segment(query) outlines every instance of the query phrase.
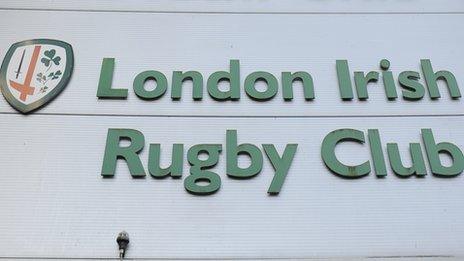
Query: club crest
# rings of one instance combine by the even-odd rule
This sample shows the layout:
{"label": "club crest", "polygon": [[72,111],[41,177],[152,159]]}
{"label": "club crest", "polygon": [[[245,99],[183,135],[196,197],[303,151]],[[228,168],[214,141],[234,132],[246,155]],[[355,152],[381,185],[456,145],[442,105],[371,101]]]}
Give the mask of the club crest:
{"label": "club crest", "polygon": [[48,103],[60,93],[66,86],[71,76],[73,68],[73,51],[71,45],[62,41],[46,39],[35,39],[20,42],[13,44],[8,51],[3,61],[0,71],[0,86],[3,95],[12,107],[23,113],[28,113]]}

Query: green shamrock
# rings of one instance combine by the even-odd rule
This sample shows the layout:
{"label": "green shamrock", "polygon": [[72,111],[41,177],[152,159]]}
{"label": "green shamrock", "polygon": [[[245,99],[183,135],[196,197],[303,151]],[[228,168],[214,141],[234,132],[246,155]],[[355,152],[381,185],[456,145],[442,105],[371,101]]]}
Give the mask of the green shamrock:
{"label": "green shamrock", "polygon": [[40,73],[38,73],[37,76],[37,81],[41,82],[41,83],[46,81],[46,76],[44,74]]}
{"label": "green shamrock", "polygon": [[52,72],[46,77],[49,77],[50,79],[50,76],[52,80],[57,79],[59,78],[62,73],[59,69],[58,71],[54,72]]}
{"label": "green shamrock", "polygon": [[62,57],[58,56],[55,57],[56,51],[55,49],[51,49],[44,52],[44,55],[47,57],[42,58],[41,61],[45,66],[49,67],[53,64],[51,64],[52,61],[55,65],[59,65]]}

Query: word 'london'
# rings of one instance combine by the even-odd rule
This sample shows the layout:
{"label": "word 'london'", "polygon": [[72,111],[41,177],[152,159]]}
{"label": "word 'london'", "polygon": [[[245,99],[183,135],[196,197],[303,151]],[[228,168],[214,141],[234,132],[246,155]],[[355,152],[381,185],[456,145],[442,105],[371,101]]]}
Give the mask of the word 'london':
{"label": "word 'london'", "polygon": [[[427,89],[430,99],[437,99],[441,97],[438,86],[437,81],[442,79],[448,88],[451,99],[461,98],[461,94],[455,77],[451,72],[443,70],[434,72],[430,60],[424,59],[420,61],[424,84],[420,82],[421,74],[416,71],[404,71],[398,74],[397,80],[401,89],[402,98],[408,100],[420,100],[424,97]],[[336,70],[341,100],[352,100],[354,96],[351,78],[353,79],[358,100],[368,100],[368,85],[378,82],[381,74],[386,97],[390,100],[398,99],[398,93],[393,74],[390,70],[390,62],[385,59],[380,61],[380,72],[374,71],[367,72],[355,71],[351,77],[347,60],[336,60]],[[239,100],[241,83],[240,64],[238,60],[230,60],[229,71],[216,71],[209,76],[206,83],[208,94],[216,101]],[[273,74],[263,71],[257,71],[249,74],[245,77],[243,84],[245,93],[252,99],[258,101],[265,101],[273,99],[277,95],[279,88],[279,81]],[[150,70],[139,73],[133,80],[133,89],[137,97],[146,100],[157,100],[166,94],[168,86],[168,80],[162,72],[154,70]],[[300,82],[304,92],[304,99],[311,102],[315,97],[313,78],[308,72],[299,71],[297,72],[281,72],[281,82],[282,96],[285,101],[293,101],[293,88],[295,82]],[[171,85],[171,100],[181,100],[183,84],[187,81],[192,81],[192,100],[202,100],[204,86],[203,75],[197,71],[173,71]],[[128,95],[128,89],[113,87],[112,81],[114,72],[115,58],[103,58],[97,93],[97,98],[118,99],[125,99]],[[148,81],[156,82],[155,87],[148,91],[146,87]],[[220,82],[229,82],[228,89],[220,88]],[[257,82],[263,82],[266,88],[262,90],[257,88]]]}

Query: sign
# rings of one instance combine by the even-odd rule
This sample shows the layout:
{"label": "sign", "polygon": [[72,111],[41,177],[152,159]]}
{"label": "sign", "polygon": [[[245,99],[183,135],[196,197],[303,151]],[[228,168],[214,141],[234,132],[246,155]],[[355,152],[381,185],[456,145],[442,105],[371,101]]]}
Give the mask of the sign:
{"label": "sign", "polygon": [[71,45],[62,41],[46,39],[35,39],[18,42],[12,45],[8,51],[3,61],[0,71],[0,85],[2,93],[11,106],[23,113],[27,113],[45,105],[57,96],[66,86],[71,76],[73,68],[73,51]]}
{"label": "sign", "polygon": [[[36,80],[43,58],[50,60],[50,72],[62,71],[64,57],[55,45],[35,44],[25,51],[23,62],[19,71],[23,46],[9,59],[7,54],[12,45],[23,40],[45,38],[65,42],[71,46],[74,54],[72,75],[60,93],[39,108],[23,113],[0,94],[0,209],[0,245],[6,246],[0,254],[0,259],[110,259],[118,256],[116,237],[123,229],[131,235],[127,259],[301,259],[310,258],[463,256],[464,183],[464,120],[464,55],[461,46],[464,40],[462,2],[430,3],[424,0],[384,4],[354,0],[347,4],[334,0],[332,9],[322,13],[314,5],[327,6],[326,2],[297,0],[298,4],[272,0],[274,10],[252,9],[250,5],[265,6],[267,2],[240,3],[230,2],[227,7],[195,3],[198,12],[184,8],[160,13],[176,1],[132,13],[127,7],[139,10],[138,2],[110,5],[110,11],[97,9],[93,3],[37,1],[20,10],[6,5],[25,5],[16,2],[2,4],[4,24],[0,41],[0,60],[11,73],[4,85],[17,101],[21,103],[21,91],[9,85],[9,80],[39,91],[42,84]],[[25,85],[25,78],[36,45],[42,45],[31,84]],[[26,93],[26,103],[36,95]]]}
{"label": "sign", "polygon": [[[73,55],[71,46],[65,42],[54,40],[39,39],[19,42],[13,45],[7,53],[0,72],[2,92],[13,107],[21,112],[26,113],[38,108],[57,96],[67,84],[72,73]],[[250,179],[259,174],[263,167],[264,154],[274,168],[273,180],[268,189],[268,194],[275,195],[280,193],[296,153],[298,144],[287,144],[282,154],[278,152],[274,144],[262,144],[262,148],[253,144],[237,144],[237,130],[227,130],[225,146],[221,144],[198,144],[188,149],[187,158],[191,167],[188,176],[184,180],[184,188],[190,193],[196,195],[209,195],[217,192],[221,186],[221,177],[211,170],[218,162],[224,147],[226,154],[227,177],[238,179]],[[240,89],[243,84],[246,95],[257,102],[266,102],[273,99],[281,89],[285,101],[292,101],[294,97],[294,83],[300,82],[303,90],[305,102],[310,102],[316,99],[313,77],[310,73],[303,71],[292,72],[286,71],[281,74],[281,88],[277,77],[266,71],[255,71],[246,76],[243,83],[240,82],[240,62],[236,60],[229,60],[229,71],[216,71],[207,78],[207,93],[216,101],[240,101]],[[139,130],[110,128],[108,132],[101,172],[102,177],[114,177],[117,167],[117,162],[121,160],[127,164],[132,177],[136,178],[145,177],[147,172],[155,178],[173,177],[180,178],[183,174],[184,144],[174,144],[172,150],[172,161],[169,168],[162,168],[160,164],[160,143],[149,144],[149,157],[146,169],[139,156],[145,145],[144,135]],[[368,85],[378,82],[381,76],[387,100],[398,100],[397,87],[387,59],[382,59],[379,63],[380,71],[356,71],[351,75],[347,60],[336,60],[335,65],[340,97],[344,102],[354,100],[354,88],[359,100],[369,100]],[[442,70],[435,72],[429,59],[421,59],[420,63],[424,82],[420,83],[421,75],[418,71],[404,71],[398,74],[398,83],[404,100],[417,101],[424,99],[426,88],[432,100],[441,98],[437,82],[441,80],[445,83],[452,98],[459,99],[461,94],[456,78],[450,71]],[[326,135],[321,145],[321,157],[324,163],[331,172],[343,178],[362,178],[372,171],[370,160],[358,165],[343,164],[334,153],[337,144],[346,141],[354,141],[362,144],[366,141],[363,132],[355,129],[344,128],[335,130]],[[436,143],[431,129],[421,129],[422,135],[432,175],[440,177],[453,177],[461,174],[464,169],[464,156],[460,147],[448,142]],[[388,143],[387,148],[390,164],[393,171],[398,177],[425,176],[427,171],[420,143],[410,143],[412,166],[403,166],[397,143]],[[139,73],[133,80],[133,88],[136,95],[143,100],[156,100],[164,96],[168,89],[167,77],[160,71],[148,70]],[[103,58],[96,95],[99,99],[110,99],[123,100],[128,97],[128,88],[112,88],[115,63],[115,58]],[[203,98],[203,75],[197,71],[175,71],[172,75],[171,100],[180,100],[184,81],[192,80],[192,99],[200,102]],[[387,177],[386,163],[378,129],[368,129],[368,136],[373,165],[377,177]],[[250,161],[249,167],[239,167],[238,155],[246,155]],[[440,159],[440,154],[448,154],[452,161],[451,166],[444,166]],[[220,82],[229,82],[229,88],[225,90],[220,88]],[[156,85],[149,90],[147,86],[147,81],[154,81]],[[264,83],[265,89],[258,89],[256,84],[260,81]],[[131,144],[122,146],[122,140],[128,140]],[[207,154],[207,159],[201,159],[199,154]]]}

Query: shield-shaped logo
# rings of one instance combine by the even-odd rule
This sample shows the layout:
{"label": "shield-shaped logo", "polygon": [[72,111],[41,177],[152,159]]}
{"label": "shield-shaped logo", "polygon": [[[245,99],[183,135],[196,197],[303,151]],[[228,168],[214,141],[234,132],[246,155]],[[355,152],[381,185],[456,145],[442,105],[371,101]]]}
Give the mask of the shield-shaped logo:
{"label": "shield-shaped logo", "polygon": [[11,106],[23,113],[28,113],[48,103],[60,93],[66,86],[71,76],[73,68],[73,51],[71,45],[62,41],[47,39],[35,39],[20,42],[13,44],[8,51],[3,61],[0,71],[0,85],[2,93]]}

